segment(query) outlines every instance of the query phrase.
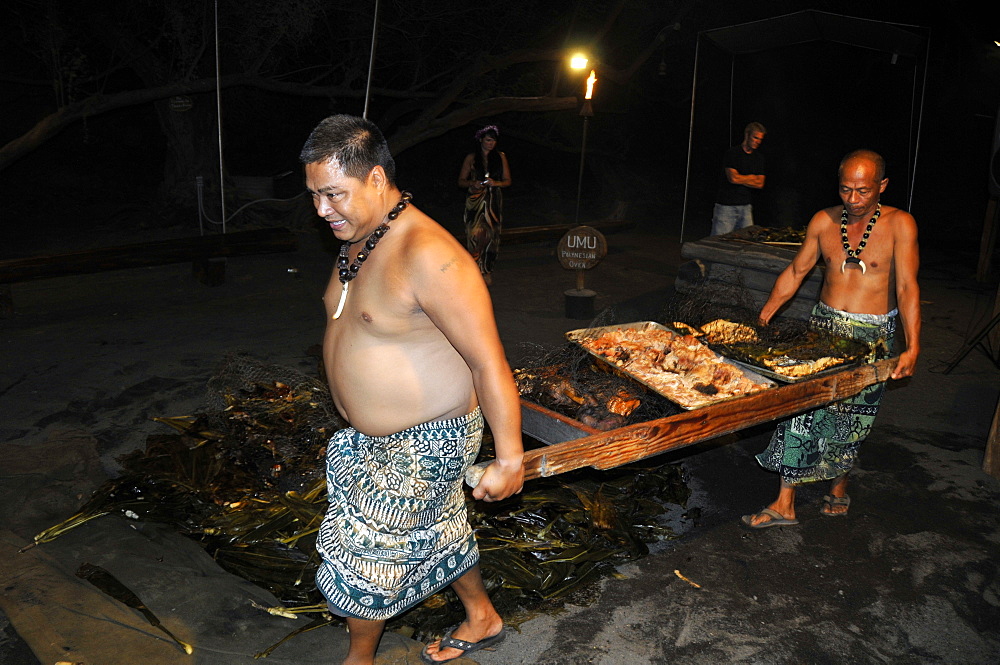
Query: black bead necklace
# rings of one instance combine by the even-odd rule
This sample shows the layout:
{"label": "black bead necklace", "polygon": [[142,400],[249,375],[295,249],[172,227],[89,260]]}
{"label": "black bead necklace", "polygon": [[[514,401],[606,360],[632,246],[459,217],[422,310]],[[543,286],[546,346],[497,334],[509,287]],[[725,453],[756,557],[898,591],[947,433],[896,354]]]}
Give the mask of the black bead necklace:
{"label": "black bead necklace", "polygon": [[358,253],[353,262],[349,262],[349,249],[353,242],[345,241],[341,246],[337,261],[338,271],[338,277],[343,286],[340,300],[337,309],[332,318],[337,319],[341,316],[346,300],[349,284],[357,275],[362,265],[367,259],[378,243],[389,229],[389,222],[394,221],[412,200],[412,193],[403,190],[400,201],[387,213],[387,221],[379,225],[367,238],[364,246]]}
{"label": "black bead necklace", "polygon": [[852,249],[849,242],[847,232],[847,226],[848,212],[846,207],[843,209],[840,222],[841,224],[841,232],[842,244],[847,256],[840,268],[842,274],[848,264],[856,264],[860,266],[863,274],[866,274],[866,264],[859,258],[862,251],[865,247],[872,231],[881,213],[881,204],[878,203],[874,214],[867,225],[860,241],[857,249]]}

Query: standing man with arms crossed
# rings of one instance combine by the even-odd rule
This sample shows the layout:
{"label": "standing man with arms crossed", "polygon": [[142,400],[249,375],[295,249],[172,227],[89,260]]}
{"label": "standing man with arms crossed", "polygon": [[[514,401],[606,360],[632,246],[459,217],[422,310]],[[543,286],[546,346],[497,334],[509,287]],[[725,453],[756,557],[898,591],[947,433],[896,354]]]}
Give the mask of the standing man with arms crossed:
{"label": "standing man with arms crossed", "polygon": [[714,208],[711,235],[720,235],[753,225],[752,206],[752,190],[761,190],[765,183],[766,166],[764,156],[757,152],[766,134],[766,128],[759,122],[751,122],[746,126],[742,143],[730,148],[724,156],[722,174]]}
{"label": "standing man with arms crossed", "polygon": [[485,418],[495,438],[496,455],[472,495],[479,500],[498,501],[522,490],[523,476],[519,397],[497,331],[489,295],[473,259],[448,231],[410,204],[410,195],[396,188],[394,162],[379,128],[362,118],[336,114],[322,121],[312,132],[301,153],[308,188],[317,211],[344,244],[325,295],[326,319],[323,356],[333,401],[351,427],[337,432],[327,446],[329,509],[318,534],[317,548],[323,559],[316,579],[333,612],[346,618],[351,643],[345,665],[372,665],[385,622],[450,583],[464,605],[468,617],[443,640],[423,649],[424,662],[443,662],[497,643],[505,636],[503,625],[487,594],[479,572],[477,546],[467,519],[462,485],[465,469],[476,460]]}
{"label": "standing man with arms crossed", "polygon": [[[878,202],[888,183],[883,157],[869,150],[859,150],[848,154],[839,165],[839,192],[843,205],[819,211],[810,220],[802,246],[790,265],[779,276],[760,314],[760,323],[767,325],[780,307],[790,299],[820,258],[826,264],[820,302],[814,307],[809,326],[845,337],[872,343],[884,338],[888,354],[892,347],[897,312],[901,320],[906,345],[890,378],[897,379],[912,375],[920,348],[920,304],[917,277],[919,262],[916,221],[908,212]],[[830,493],[824,497],[821,514],[831,517],[846,516],[851,501],[846,492],[847,478],[861,443],[870,432],[886,385],[881,383],[866,388],[857,396],[795,417],[779,424],[767,449],[756,458],[763,467],[782,475],[778,498],[759,512],[742,518],[745,526],[754,529],[797,524],[794,501],[797,484],[831,479]]]}

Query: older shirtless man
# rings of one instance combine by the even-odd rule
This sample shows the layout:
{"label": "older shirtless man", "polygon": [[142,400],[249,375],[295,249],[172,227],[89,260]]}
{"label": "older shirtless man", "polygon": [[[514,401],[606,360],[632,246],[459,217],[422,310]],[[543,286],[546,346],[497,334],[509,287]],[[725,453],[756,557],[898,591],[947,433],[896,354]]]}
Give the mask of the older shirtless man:
{"label": "older shirtless man", "polygon": [[[821,210],[811,218],[802,247],[790,265],[780,274],[760,314],[761,323],[767,325],[780,307],[790,299],[820,258],[826,266],[820,300],[812,312],[810,327],[872,344],[884,339],[885,356],[891,351],[898,313],[906,345],[891,376],[896,379],[912,375],[919,351],[920,317],[917,228],[914,218],[906,211],[879,204],[888,182],[883,158],[873,151],[861,150],[848,154],[839,165],[839,189],[842,205]],[[824,497],[821,514],[832,517],[847,515],[850,499],[846,492],[847,478],[861,443],[870,431],[886,384],[875,384],[851,399],[800,415],[779,424],[767,449],[756,457],[762,466],[781,475],[778,499],[756,514],[742,516],[743,523],[752,529],[797,524],[794,500],[797,484],[831,479],[830,493]]]}
{"label": "older shirtless man", "polygon": [[313,131],[299,156],[318,215],[328,222],[334,235],[344,243],[324,298],[327,318],[322,355],[334,403],[351,427],[337,432],[327,447],[329,510],[318,535],[317,548],[323,559],[316,580],[332,611],[346,618],[351,635],[346,665],[372,665],[386,619],[404,611],[450,583],[466,609],[467,619],[422,653],[425,662],[443,662],[499,642],[504,636],[503,624],[487,595],[478,569],[478,549],[467,520],[462,484],[465,470],[477,457],[485,417],[495,439],[496,456],[472,495],[491,502],[521,491],[523,476],[519,397],[499,339],[488,291],[473,259],[451,234],[411,204],[409,194],[396,188],[394,160],[378,127],[362,118],[339,115],[326,118]]}

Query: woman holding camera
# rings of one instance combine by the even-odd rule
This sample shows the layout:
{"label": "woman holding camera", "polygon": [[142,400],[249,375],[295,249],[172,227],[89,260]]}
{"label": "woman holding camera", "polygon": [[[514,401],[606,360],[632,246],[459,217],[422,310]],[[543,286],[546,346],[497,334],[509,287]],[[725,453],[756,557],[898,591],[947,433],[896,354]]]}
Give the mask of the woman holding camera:
{"label": "woman holding camera", "polygon": [[468,189],[464,215],[467,248],[479,266],[486,284],[492,284],[491,272],[497,256],[502,224],[502,187],[509,187],[512,181],[506,155],[496,148],[499,133],[496,125],[489,125],[476,132],[477,149],[467,155],[463,163],[458,180],[458,186]]}

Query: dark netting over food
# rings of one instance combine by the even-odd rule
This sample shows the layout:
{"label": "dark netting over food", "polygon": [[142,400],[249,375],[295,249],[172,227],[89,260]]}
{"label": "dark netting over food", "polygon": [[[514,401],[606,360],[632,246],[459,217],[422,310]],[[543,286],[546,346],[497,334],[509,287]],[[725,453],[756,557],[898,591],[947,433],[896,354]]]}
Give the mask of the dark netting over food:
{"label": "dark netting over food", "polygon": [[[683,292],[675,292],[666,302],[660,315],[663,323],[670,326],[675,322],[681,322],[697,327],[720,318],[757,327],[760,308],[748,289],[739,285],[705,279],[690,289]],[[804,321],[788,320],[788,324],[800,324],[798,329],[803,331],[807,328]]]}
{"label": "dark netting over food", "polygon": [[666,325],[680,328],[682,323],[691,326],[699,336],[713,323],[721,320],[737,324],[750,333],[748,337],[728,338],[724,335],[705,335],[701,338],[714,350],[726,357],[760,366],[765,358],[791,356],[798,360],[813,360],[832,357],[858,361],[874,358],[875,349],[871,345],[810,329],[808,320],[775,316],[767,326],[759,324],[760,308],[755,306],[748,290],[739,285],[706,280],[694,288],[674,295],[666,304],[661,315]]}
{"label": "dark netting over food", "polygon": [[206,402],[207,408],[202,416],[210,429],[227,432],[245,444],[235,449],[226,449],[230,461],[261,481],[268,487],[283,491],[303,489],[322,476],[322,453],[332,433],[346,426],[333,403],[328,387],[322,381],[286,367],[265,363],[244,354],[230,354],[223,360],[208,383]]}
{"label": "dark netting over food", "polygon": [[515,379],[524,398],[597,429],[608,430],[631,424],[665,417],[679,413],[681,409],[676,405],[632,380],[624,377],[587,355],[580,356],[575,348],[568,345],[548,359],[552,364],[515,370]]}
{"label": "dark netting over food", "polygon": [[[598,360],[579,345],[568,342],[560,346],[548,349],[536,348],[534,356],[525,356],[522,366],[514,370],[515,381],[522,398],[597,429],[606,430],[674,415],[683,411],[680,407],[604,362]],[[599,324],[595,320],[594,327],[613,324]]]}

